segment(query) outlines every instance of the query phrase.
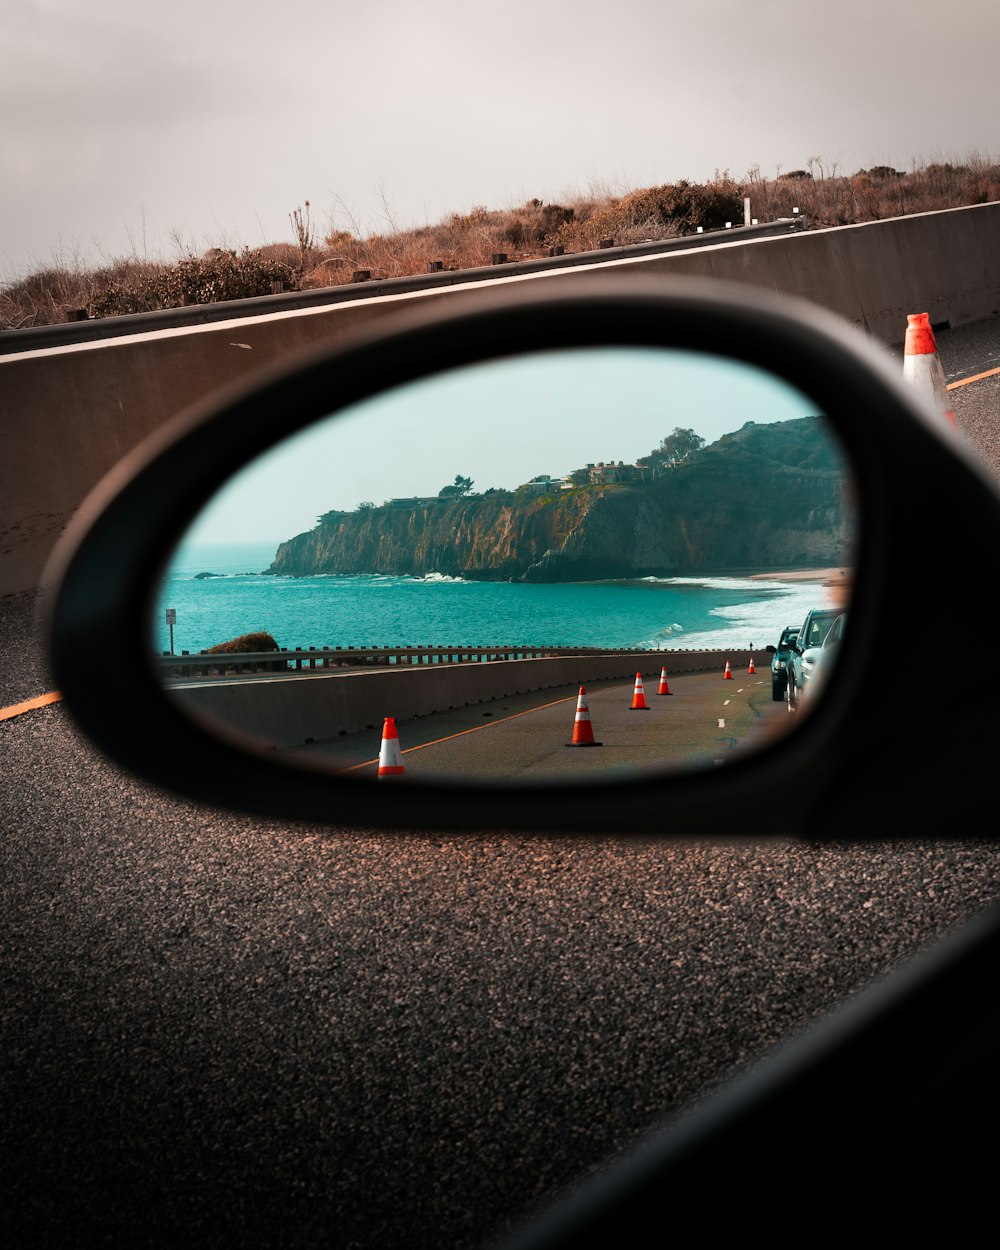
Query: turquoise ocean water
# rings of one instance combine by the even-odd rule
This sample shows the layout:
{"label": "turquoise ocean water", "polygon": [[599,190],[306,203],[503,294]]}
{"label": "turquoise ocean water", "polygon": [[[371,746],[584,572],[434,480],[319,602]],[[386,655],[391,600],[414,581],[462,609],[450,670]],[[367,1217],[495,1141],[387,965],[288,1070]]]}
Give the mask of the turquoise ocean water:
{"label": "turquoise ocean water", "polygon": [[[432,574],[422,578],[367,576],[288,578],[259,575],[272,561],[277,543],[183,547],[165,577],[154,633],[156,650],[166,650],[169,644],[164,609],[175,609],[174,651],[198,651],[245,633],[265,630],[283,647],[530,644],[650,648],[755,647],[776,642],[783,627],[799,624],[810,607],[826,605],[826,594],[820,584],[710,577],[536,585],[466,581]],[[220,576],[197,579],[203,571]]]}

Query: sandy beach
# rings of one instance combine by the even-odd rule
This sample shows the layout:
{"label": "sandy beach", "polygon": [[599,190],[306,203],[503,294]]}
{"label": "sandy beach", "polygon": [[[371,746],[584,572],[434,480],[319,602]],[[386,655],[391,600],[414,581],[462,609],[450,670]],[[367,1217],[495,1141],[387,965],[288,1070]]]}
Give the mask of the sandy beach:
{"label": "sandy beach", "polygon": [[818,582],[825,588],[828,599],[826,606],[847,609],[852,588],[853,570],[850,566],[841,567],[790,570],[779,572],[771,572],[752,574],[750,580],[764,580],[790,582]]}
{"label": "sandy beach", "polygon": [[830,568],[801,569],[778,572],[764,572],[750,575],[750,580],[764,580],[798,582],[819,582],[829,587],[850,587],[852,570],[848,567],[843,568],[834,567]]}

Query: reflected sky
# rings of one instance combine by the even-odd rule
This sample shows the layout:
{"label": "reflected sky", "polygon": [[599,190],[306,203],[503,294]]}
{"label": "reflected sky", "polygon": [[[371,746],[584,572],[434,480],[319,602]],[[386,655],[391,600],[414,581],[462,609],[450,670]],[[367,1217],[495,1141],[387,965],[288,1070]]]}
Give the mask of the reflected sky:
{"label": "reflected sky", "polygon": [[692,429],[709,443],[749,422],[768,423],[816,414],[816,405],[785,382],[755,367],[705,354],[660,349],[610,348],[547,353],[476,365],[415,383],[364,402],[289,439],[239,473],[198,518],[184,541],[193,543],[282,540],[312,528],[321,513],[335,509],[351,511],[363,500],[380,504],[392,497],[435,495],[458,475],[473,478],[475,493],[493,487],[511,489],[543,473],[558,478],[588,463],[623,460],[627,464],[648,453],[676,428]]}

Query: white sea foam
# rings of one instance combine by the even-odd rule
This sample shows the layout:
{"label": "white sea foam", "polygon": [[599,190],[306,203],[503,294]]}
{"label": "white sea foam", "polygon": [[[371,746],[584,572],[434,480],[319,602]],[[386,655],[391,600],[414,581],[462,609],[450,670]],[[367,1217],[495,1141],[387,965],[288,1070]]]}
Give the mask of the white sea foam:
{"label": "white sea foam", "polygon": [[757,577],[704,577],[679,577],[667,579],[643,579],[647,580],[661,580],[666,584],[680,586],[690,585],[712,589],[735,590],[770,590],[793,591],[797,585],[814,583],[789,583],[782,580]]}
{"label": "white sea foam", "polygon": [[[757,649],[776,642],[782,628],[800,624],[809,610],[818,606],[827,606],[830,602],[828,589],[819,582],[777,583],[754,581],[747,583],[747,588],[782,591],[780,595],[769,594],[763,599],[715,606],[709,610],[709,615],[719,620],[719,628],[701,630],[685,637],[685,647],[720,647],[733,646],[734,632],[745,637],[738,645]],[[724,588],[733,588],[733,582],[723,582]]]}

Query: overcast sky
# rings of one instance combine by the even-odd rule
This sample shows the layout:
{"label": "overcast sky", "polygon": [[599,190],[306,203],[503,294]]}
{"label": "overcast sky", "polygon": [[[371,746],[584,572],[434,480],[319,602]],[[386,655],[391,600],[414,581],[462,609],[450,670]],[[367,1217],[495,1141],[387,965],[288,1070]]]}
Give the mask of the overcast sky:
{"label": "overcast sky", "polygon": [[178,238],[190,249],[291,240],[288,212],[308,199],[323,233],[332,225],[368,231],[433,222],[476,205],[505,208],[535,197],[554,202],[599,189],[626,189],[685,178],[699,181],[724,168],[741,177],[755,163],[765,174],[805,166],[811,156],[844,173],[883,162],[900,167],[1000,150],[997,74],[1000,6],[995,0],[911,0],[905,5],[857,0],[812,7],[783,1],[562,0],[180,0],[154,5],[128,0],[3,0],[0,4],[0,282],[54,261],[91,263],[120,254],[174,257]]}

